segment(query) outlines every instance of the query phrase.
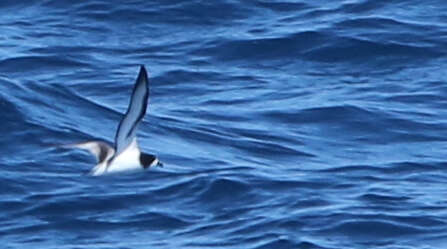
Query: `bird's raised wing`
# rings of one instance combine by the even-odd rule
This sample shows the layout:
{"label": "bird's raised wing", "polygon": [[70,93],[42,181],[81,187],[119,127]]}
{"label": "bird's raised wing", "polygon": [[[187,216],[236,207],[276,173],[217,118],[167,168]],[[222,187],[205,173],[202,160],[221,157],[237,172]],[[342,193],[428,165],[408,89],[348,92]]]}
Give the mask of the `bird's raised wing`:
{"label": "bird's raised wing", "polygon": [[145,67],[141,66],[131,97],[129,106],[127,111],[125,115],[121,121],[118,127],[115,138],[115,156],[119,155],[122,152],[130,145],[133,139],[136,135],[136,132],[138,125],[143,118],[146,112],[148,102],[149,94],[149,87],[147,73]]}

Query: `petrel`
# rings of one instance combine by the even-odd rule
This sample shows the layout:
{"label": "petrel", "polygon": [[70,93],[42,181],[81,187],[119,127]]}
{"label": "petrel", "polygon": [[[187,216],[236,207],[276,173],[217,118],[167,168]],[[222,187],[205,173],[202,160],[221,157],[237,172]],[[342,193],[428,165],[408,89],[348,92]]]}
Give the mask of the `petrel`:
{"label": "petrel", "polygon": [[98,141],[90,141],[68,145],[64,147],[72,147],[86,150],[93,154],[97,160],[97,165],[89,173],[95,176],[104,174],[121,172],[126,171],[144,170],[153,166],[164,166],[155,155],[142,152],[139,148],[137,141],[136,134],[138,126],[145,114],[147,109],[149,94],[149,85],[147,72],[144,66],[142,65],[135,83],[131,97],[129,106],[126,113],[119,123],[115,137],[115,142],[113,147],[106,142]]}

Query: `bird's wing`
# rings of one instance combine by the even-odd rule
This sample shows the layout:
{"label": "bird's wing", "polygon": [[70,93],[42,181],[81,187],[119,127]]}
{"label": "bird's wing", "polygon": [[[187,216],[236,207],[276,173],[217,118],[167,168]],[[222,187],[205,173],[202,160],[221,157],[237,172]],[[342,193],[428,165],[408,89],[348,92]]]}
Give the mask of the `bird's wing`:
{"label": "bird's wing", "polygon": [[98,162],[98,164],[100,164],[112,157],[114,154],[114,149],[109,145],[103,142],[99,141],[87,141],[87,142],[71,144],[67,145],[63,145],[63,147],[70,148],[77,148],[89,151],[89,152],[95,156]]}
{"label": "bird's wing", "polygon": [[139,124],[143,118],[146,112],[148,102],[149,94],[149,87],[147,73],[145,67],[141,66],[131,97],[129,106],[127,111],[125,115],[119,124],[116,134],[115,139],[115,156],[119,155],[122,152],[129,146],[136,135],[136,131]]}

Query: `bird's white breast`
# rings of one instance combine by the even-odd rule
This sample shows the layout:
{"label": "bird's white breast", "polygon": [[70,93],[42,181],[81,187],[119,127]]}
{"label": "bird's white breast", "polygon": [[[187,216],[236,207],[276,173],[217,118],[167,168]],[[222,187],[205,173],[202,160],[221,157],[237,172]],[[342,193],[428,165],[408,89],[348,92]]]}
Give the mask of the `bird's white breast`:
{"label": "bird's white breast", "polygon": [[102,164],[98,164],[92,171],[92,175],[99,175],[129,171],[144,170],[140,163],[140,151],[136,142],[135,138],[129,147],[117,156],[107,165],[107,162]]}
{"label": "bird's white breast", "polygon": [[140,152],[139,150],[136,146],[135,148],[129,148],[124,151],[115,158],[113,160],[109,165],[107,171],[108,172],[113,173],[111,172],[126,171],[142,169],[140,170],[144,169],[143,168],[140,163]]}

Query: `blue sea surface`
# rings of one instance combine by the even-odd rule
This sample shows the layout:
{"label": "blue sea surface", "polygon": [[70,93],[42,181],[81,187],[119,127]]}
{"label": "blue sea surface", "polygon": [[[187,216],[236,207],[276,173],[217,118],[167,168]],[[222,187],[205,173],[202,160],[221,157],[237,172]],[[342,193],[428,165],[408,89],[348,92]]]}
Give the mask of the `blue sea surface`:
{"label": "blue sea surface", "polygon": [[[104,248],[335,249],[447,249],[447,2],[439,0],[374,0],[306,1],[276,0],[108,1],[98,0],[76,1],[21,1],[1,0],[0,6],[0,114],[0,248]],[[144,152],[158,155],[165,168],[152,168],[143,173],[94,177],[86,175],[95,164],[95,158],[86,152],[53,146],[95,139],[113,142],[117,126],[127,107],[140,64],[149,70],[150,96],[148,111],[139,128],[138,141]]]}

